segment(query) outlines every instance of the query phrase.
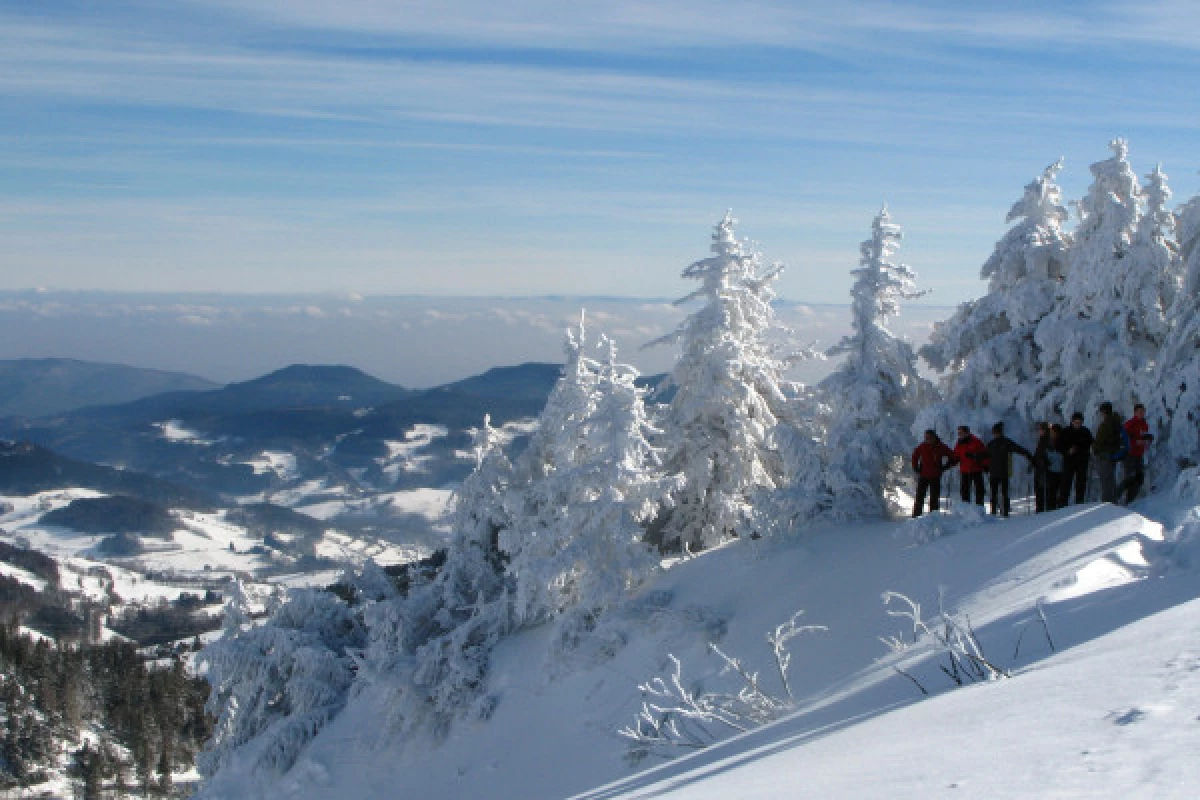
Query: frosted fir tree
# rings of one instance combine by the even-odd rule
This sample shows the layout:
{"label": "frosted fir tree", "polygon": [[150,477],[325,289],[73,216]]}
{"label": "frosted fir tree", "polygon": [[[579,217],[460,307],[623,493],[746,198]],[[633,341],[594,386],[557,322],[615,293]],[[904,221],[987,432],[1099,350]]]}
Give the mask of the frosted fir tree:
{"label": "frosted fir tree", "polygon": [[576,461],[583,443],[583,422],[594,408],[597,376],[597,363],[585,356],[586,342],[585,312],[581,312],[579,324],[576,328],[567,330],[564,343],[565,363],[560,377],[549,395],[529,444],[515,466],[516,482],[521,483],[537,480],[551,473],[559,466],[569,466]]}
{"label": "frosted fir tree", "polygon": [[1148,221],[1138,241],[1143,193],[1128,160],[1128,146],[1119,138],[1110,144],[1114,157],[1091,166],[1094,181],[1080,207],[1082,217],[1070,253],[1070,266],[1055,310],[1040,322],[1035,339],[1043,354],[1041,373],[1035,389],[1035,415],[1047,419],[1065,419],[1076,410],[1091,413],[1101,401],[1111,401],[1118,412],[1128,415],[1148,388],[1152,366],[1164,341],[1165,321],[1164,295],[1169,294],[1168,281],[1150,243],[1157,223]]}
{"label": "frosted fir tree", "polygon": [[[509,555],[508,573],[516,579],[515,609],[518,620],[528,625],[568,613],[574,625],[589,625],[598,614],[639,583],[656,561],[643,541],[644,523],[655,511],[664,493],[664,481],[657,471],[660,456],[648,438],[657,432],[648,421],[644,403],[645,390],[636,386],[637,370],[617,362],[615,344],[603,338],[600,343],[607,356],[591,382],[595,392],[589,397],[579,396],[577,413],[567,415],[582,422],[581,427],[562,427],[559,434],[568,440],[554,450],[565,447],[575,455],[571,461],[560,460],[553,471],[518,493],[512,524],[501,537],[501,549]],[[561,380],[571,381],[569,369]]]}
{"label": "frosted fir tree", "polygon": [[584,355],[586,334],[582,318],[579,327],[567,332],[565,344],[566,363],[539,417],[536,433],[517,465],[517,470],[525,479],[506,496],[511,521],[500,541],[500,548],[509,558],[507,570],[516,580],[514,609],[517,620],[524,625],[538,622],[561,611],[560,597],[570,579],[567,567],[559,563],[570,540],[571,515],[579,512],[580,498],[577,469],[586,459],[587,426],[597,404],[597,378],[595,362]]}
{"label": "frosted fir tree", "polygon": [[513,628],[511,584],[504,572],[498,542],[502,531],[511,523],[504,503],[512,477],[512,467],[504,453],[500,437],[486,417],[474,440],[475,468],[456,492],[451,520],[453,533],[444,564],[432,580],[411,587],[408,595],[370,606],[365,613],[369,631],[367,645],[356,657],[363,686],[371,686],[386,702],[392,722],[404,733],[423,727],[437,735],[443,735],[456,717],[486,718],[493,702],[485,688],[492,647]]}
{"label": "frosted fir tree", "polygon": [[1132,298],[1134,307],[1140,311],[1141,332],[1146,338],[1159,345],[1164,341],[1168,327],[1167,316],[1180,291],[1182,279],[1182,267],[1175,214],[1166,206],[1173,194],[1167,184],[1168,178],[1159,164],[1146,178],[1143,196],[1145,203],[1145,213],[1140,217],[1135,237],[1127,255],[1134,267],[1124,271],[1117,293],[1121,298]]}
{"label": "frosted fir tree", "polygon": [[1180,209],[1178,216],[1178,255],[1182,270],[1178,289],[1168,315],[1169,330],[1155,372],[1153,404],[1147,403],[1150,418],[1160,423],[1165,420],[1166,433],[1151,451],[1152,474],[1172,478],[1181,470],[1200,464],[1200,304],[1197,300],[1200,295],[1200,195]]}
{"label": "frosted fir tree", "polygon": [[306,745],[345,705],[354,676],[353,663],[347,651],[365,645],[365,632],[360,620],[349,607],[331,592],[311,589],[294,590],[265,623],[256,627],[228,626],[226,636],[203,649],[197,658],[212,688],[207,707],[217,720],[208,748],[196,758],[198,768],[207,778],[228,766],[241,773],[268,775],[285,773],[296,761]]}
{"label": "frosted fir tree", "polygon": [[1063,165],[1059,159],[1025,187],[1024,194],[1011,208],[1005,221],[1016,224],[1002,237],[981,270],[981,277],[989,281],[989,291],[984,297],[962,304],[952,318],[936,324],[929,342],[919,353],[937,372],[944,373],[942,390],[946,407],[923,413],[917,423],[919,428],[939,427],[934,419],[1001,418],[1011,409],[1028,420],[1036,398],[1028,393],[1041,368],[1041,354],[1034,337],[1039,323],[1054,307],[1057,290],[1067,271],[1070,237],[1063,228],[1068,216],[1056,178]]}
{"label": "frosted fir tree", "polygon": [[665,547],[708,548],[726,539],[752,532],[752,497],[757,491],[779,487],[784,469],[773,438],[779,418],[788,411],[781,376],[784,364],[772,348],[771,333],[780,328],[771,305],[774,283],[783,267],[764,264],[759,254],[736,239],[734,219],[728,212],[714,230],[711,257],[695,262],[683,270],[682,277],[700,282],[700,287],[675,303],[680,306],[698,300],[704,304],[687,317],[674,332],[646,346],[676,342],[682,351],[670,377],[676,391],[664,419],[666,472],[681,477],[681,487],[672,494],[672,505],[658,532]]}
{"label": "frosted fir tree", "polygon": [[872,236],[861,244],[860,266],[852,272],[856,279],[851,291],[853,332],[828,351],[829,356],[845,356],[843,363],[820,384],[829,414],[825,424],[826,482],[831,493],[832,514],[843,518],[878,515],[886,511],[886,496],[895,481],[900,458],[911,450],[911,429],[917,409],[932,398],[932,386],[917,373],[916,356],[910,345],[887,330],[887,320],[899,313],[899,301],[921,296],[915,288],[915,272],[893,260],[902,235],[885,206],[872,222]]}

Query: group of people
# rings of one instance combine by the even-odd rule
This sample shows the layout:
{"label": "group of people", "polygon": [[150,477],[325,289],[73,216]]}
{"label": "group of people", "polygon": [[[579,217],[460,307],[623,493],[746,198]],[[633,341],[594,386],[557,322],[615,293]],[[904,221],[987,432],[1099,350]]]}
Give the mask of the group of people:
{"label": "group of people", "polygon": [[[939,510],[942,474],[957,465],[960,473],[960,497],[965,504],[971,501],[972,491],[977,505],[985,504],[984,474],[988,475],[991,513],[1007,517],[1011,511],[1010,488],[1014,454],[1024,456],[1033,472],[1035,508],[1038,513],[1067,506],[1073,490],[1075,504],[1084,502],[1091,468],[1096,468],[1102,502],[1116,502],[1123,492],[1125,503],[1133,502],[1145,482],[1145,449],[1152,440],[1143,404],[1136,404],[1132,418],[1124,422],[1107,401],[1099,405],[1100,420],[1094,435],[1085,425],[1082,412],[1073,413],[1069,426],[1041,422],[1037,424],[1038,440],[1033,453],[1005,435],[1003,422],[996,423],[986,444],[965,425],[958,426],[955,447],[949,448],[932,429],[925,432],[924,441],[913,451],[911,460],[917,479],[913,518],[921,515],[928,496],[929,511]],[[1116,465],[1123,465],[1122,482],[1116,483]]]}

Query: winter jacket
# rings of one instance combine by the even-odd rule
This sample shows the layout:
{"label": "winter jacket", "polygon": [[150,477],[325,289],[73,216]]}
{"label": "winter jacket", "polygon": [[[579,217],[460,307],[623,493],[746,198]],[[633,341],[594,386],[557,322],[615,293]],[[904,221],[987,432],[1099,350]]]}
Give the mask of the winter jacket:
{"label": "winter jacket", "polygon": [[1033,456],[1029,451],[1004,435],[998,435],[991,439],[986,446],[990,465],[991,474],[993,478],[1006,476],[1010,474],[1010,465],[1012,453],[1019,453],[1032,462]]}
{"label": "winter jacket", "polygon": [[1046,472],[1058,474],[1062,473],[1064,469],[1064,456],[1061,446],[1061,440],[1056,444],[1047,433],[1040,436],[1033,455],[1033,465],[1041,472]]}
{"label": "winter jacket", "polygon": [[1121,449],[1121,435],[1123,430],[1121,422],[1116,413],[1108,413],[1098,427],[1092,445],[1092,452],[1099,457],[1110,458]]}
{"label": "winter jacket", "polygon": [[959,439],[952,453],[952,464],[958,464],[962,473],[971,474],[983,472],[988,469],[987,456],[987,448],[979,438],[970,434],[966,439]]}
{"label": "winter jacket", "polygon": [[1142,458],[1146,451],[1146,443],[1154,438],[1149,433],[1149,427],[1146,421],[1135,416],[1125,422],[1124,428],[1130,440],[1129,455],[1136,458]]}
{"label": "winter jacket", "polygon": [[[1086,465],[1089,460],[1093,438],[1090,430],[1085,426],[1081,426],[1077,429],[1072,426],[1067,426],[1060,435],[1060,448],[1063,453],[1068,464],[1077,465]],[[1072,448],[1076,449],[1075,454],[1071,453]]]}
{"label": "winter jacket", "polygon": [[953,461],[953,453],[942,441],[938,440],[934,443],[923,442],[915,448],[912,454],[912,467],[921,476],[927,478],[934,478],[940,476],[945,469]]}
{"label": "winter jacket", "polygon": [[1033,463],[1036,469],[1040,472],[1046,470],[1048,461],[1048,455],[1051,449],[1051,442],[1049,434],[1041,434],[1035,446],[1033,458]]}

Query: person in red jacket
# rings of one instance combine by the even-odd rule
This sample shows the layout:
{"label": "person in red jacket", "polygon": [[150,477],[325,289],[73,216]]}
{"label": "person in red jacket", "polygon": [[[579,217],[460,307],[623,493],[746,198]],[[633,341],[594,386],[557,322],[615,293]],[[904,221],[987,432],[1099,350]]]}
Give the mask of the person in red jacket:
{"label": "person in red jacket", "polygon": [[981,440],[972,434],[967,425],[958,426],[958,439],[952,453],[952,464],[958,464],[960,469],[960,496],[964,503],[970,502],[971,487],[975,486],[975,501],[977,505],[983,506],[985,492],[983,474],[989,469],[987,448]]}
{"label": "person in red jacket", "polygon": [[1149,427],[1146,421],[1146,410],[1143,404],[1139,403],[1134,406],[1134,416],[1123,424],[1129,440],[1128,451],[1123,461],[1123,479],[1118,489],[1118,494],[1125,492],[1124,504],[1129,504],[1136,498],[1145,481],[1145,456],[1147,443],[1153,441],[1153,435],[1149,433]]}
{"label": "person in red jacket", "polygon": [[929,511],[937,511],[940,507],[941,475],[950,464],[954,454],[940,439],[933,429],[925,430],[924,441],[914,449],[911,459],[913,468],[918,474],[915,503],[912,514],[914,518],[921,516],[927,492],[929,495]]}

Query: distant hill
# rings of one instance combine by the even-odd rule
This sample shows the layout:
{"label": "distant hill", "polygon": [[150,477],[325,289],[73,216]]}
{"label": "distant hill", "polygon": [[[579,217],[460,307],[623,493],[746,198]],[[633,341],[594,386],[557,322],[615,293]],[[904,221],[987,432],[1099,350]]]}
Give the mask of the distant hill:
{"label": "distant hill", "polygon": [[380,380],[352,367],[292,365],[258,378],[208,391],[170,392],[142,398],[128,403],[82,409],[69,415],[71,419],[151,421],[169,418],[211,417],[216,415],[247,414],[266,411],[323,408],[348,411],[389,402],[407,394],[408,390]]}
{"label": "distant hill", "polygon": [[[295,365],[252,380],[209,391],[167,393],[113,406],[91,407],[35,419],[0,420],[0,436],[31,441],[81,460],[121,465],[176,483],[231,496],[243,496],[280,489],[290,481],[320,479],[353,489],[439,487],[460,479],[470,465],[455,453],[469,446],[468,430],[478,426],[489,413],[494,426],[538,415],[561,372],[560,364],[528,363],[497,369],[441,387],[413,391],[377,379],[352,367]],[[417,424],[444,427],[447,431],[423,449],[420,470],[383,472],[393,443],[404,441]],[[295,460],[294,476],[289,479],[251,465],[266,451],[285,452]]]}
{"label": "distant hill", "polygon": [[193,375],[113,364],[89,362],[70,359],[19,359],[15,360],[0,360],[0,417],[11,416],[38,417],[56,414],[88,406],[118,404],[165,392],[212,390],[217,384]]}
{"label": "distant hill", "polygon": [[74,487],[87,488],[102,492],[133,496],[145,501],[172,507],[203,509],[212,507],[212,499],[204,492],[170,483],[145,474],[82,462],[61,456],[47,449],[33,444],[0,441],[0,493],[12,495],[27,495],[42,491]]}

